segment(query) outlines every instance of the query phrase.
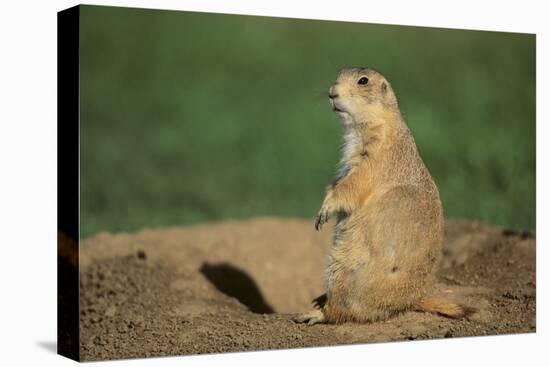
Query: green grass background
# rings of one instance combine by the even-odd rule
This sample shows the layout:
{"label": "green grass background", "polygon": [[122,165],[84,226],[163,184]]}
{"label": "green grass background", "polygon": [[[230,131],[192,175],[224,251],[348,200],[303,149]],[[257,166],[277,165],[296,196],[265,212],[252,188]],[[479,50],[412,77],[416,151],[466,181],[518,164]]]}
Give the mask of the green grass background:
{"label": "green grass background", "polygon": [[133,231],[143,227],[167,226],[263,215],[313,218],[320,205],[325,185],[333,178],[340,155],[341,129],[326,100],[326,92],[341,67],[370,66],[385,74],[397,93],[401,109],[415,137],[422,156],[439,187],[446,216],[470,218],[511,228],[535,228],[535,36],[518,34],[257,17],[85,6],[81,7],[81,235],[87,236],[100,231]]}

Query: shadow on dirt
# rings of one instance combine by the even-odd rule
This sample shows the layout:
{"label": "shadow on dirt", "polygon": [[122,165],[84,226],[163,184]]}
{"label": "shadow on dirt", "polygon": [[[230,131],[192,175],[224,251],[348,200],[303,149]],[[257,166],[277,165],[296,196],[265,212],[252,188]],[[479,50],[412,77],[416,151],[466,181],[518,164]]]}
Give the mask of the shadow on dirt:
{"label": "shadow on dirt", "polygon": [[200,268],[200,272],[220,291],[227,295],[235,298],[250,309],[254,313],[267,314],[275,313],[273,309],[265,300],[261,292],[256,283],[246,272],[227,263],[209,264],[205,262]]}

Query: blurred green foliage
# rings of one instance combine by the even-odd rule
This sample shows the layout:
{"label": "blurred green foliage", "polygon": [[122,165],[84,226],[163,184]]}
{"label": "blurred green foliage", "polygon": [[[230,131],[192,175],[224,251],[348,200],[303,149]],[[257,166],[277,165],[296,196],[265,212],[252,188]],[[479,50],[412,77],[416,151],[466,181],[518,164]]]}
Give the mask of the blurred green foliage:
{"label": "blurred green foliage", "polygon": [[81,232],[84,237],[99,231],[133,231],[137,229],[263,215],[313,218],[320,205],[325,185],[333,178],[340,155],[341,129],[326,100],[326,92],[341,67],[370,66],[387,75],[397,93],[401,109],[415,137],[422,156],[439,187],[446,216],[470,218],[512,228],[535,228],[535,35],[531,35],[259,17],[85,6],[81,8]]}

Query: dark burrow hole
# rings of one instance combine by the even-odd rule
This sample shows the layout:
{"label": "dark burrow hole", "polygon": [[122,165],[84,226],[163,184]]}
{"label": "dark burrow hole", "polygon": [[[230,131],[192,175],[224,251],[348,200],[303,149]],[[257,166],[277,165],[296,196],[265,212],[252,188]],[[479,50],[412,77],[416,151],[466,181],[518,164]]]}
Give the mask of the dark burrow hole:
{"label": "dark burrow hole", "polygon": [[251,312],[263,314],[268,314],[275,313],[273,309],[265,300],[259,288],[254,280],[244,271],[232,265],[226,263],[212,264],[205,263],[201,266],[200,271],[218,290],[229,296],[233,297],[246,306]]}

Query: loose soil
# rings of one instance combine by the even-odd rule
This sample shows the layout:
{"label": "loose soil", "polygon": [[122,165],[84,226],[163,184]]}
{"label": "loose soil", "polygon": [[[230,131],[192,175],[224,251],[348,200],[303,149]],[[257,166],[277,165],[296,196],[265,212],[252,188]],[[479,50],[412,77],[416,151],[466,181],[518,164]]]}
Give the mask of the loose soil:
{"label": "loose soil", "polygon": [[[100,233],[81,242],[80,255],[80,358],[87,361],[97,360],[243,351],[471,336],[534,332],[536,327],[535,316],[535,240],[531,234],[503,230],[476,222],[453,220],[447,222],[443,257],[437,276],[435,291],[466,305],[476,307],[479,311],[466,320],[452,320],[436,315],[408,311],[387,321],[368,324],[317,325],[308,326],[290,321],[290,315],[311,310],[311,300],[323,293],[323,270],[330,245],[331,229],[328,225],[320,233],[315,231],[311,221],[285,219],[259,218],[243,221],[233,221],[180,228],[145,229],[133,234]],[[75,258],[68,257],[66,262],[74,264]]]}

